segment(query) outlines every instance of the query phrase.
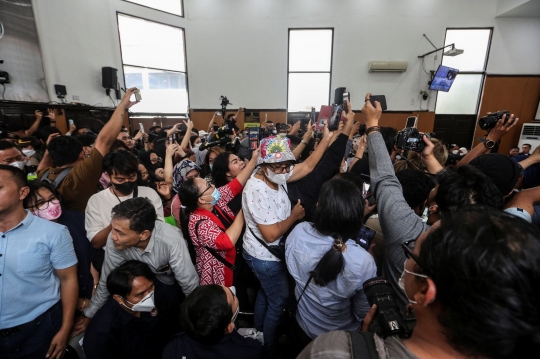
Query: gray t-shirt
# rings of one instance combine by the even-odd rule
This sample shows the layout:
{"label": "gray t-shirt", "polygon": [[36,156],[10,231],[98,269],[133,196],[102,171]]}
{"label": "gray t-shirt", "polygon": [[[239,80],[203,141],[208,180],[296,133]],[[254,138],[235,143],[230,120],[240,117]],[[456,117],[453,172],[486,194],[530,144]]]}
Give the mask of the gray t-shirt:
{"label": "gray t-shirt", "polygon": [[[340,330],[341,331],[332,331],[319,336],[307,346],[304,349],[296,359],[321,359],[325,358],[342,359],[354,359],[354,355],[352,347],[351,338],[348,332]],[[374,334],[375,345],[379,359],[420,359],[410,351],[403,343],[399,337],[390,337],[383,339]],[[369,357],[367,352],[365,357]]]}

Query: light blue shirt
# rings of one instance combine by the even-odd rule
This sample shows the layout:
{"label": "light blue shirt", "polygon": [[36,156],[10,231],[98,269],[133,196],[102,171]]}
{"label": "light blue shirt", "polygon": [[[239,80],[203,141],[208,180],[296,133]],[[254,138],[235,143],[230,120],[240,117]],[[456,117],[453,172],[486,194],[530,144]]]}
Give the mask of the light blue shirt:
{"label": "light blue shirt", "polygon": [[[314,339],[318,336],[327,332],[337,330],[358,331],[362,320],[369,310],[369,305],[363,290],[363,284],[366,280],[376,276],[376,267],[373,257],[366,251],[352,240],[348,240],[346,250],[343,254],[345,263],[343,271],[331,282],[324,287],[319,286],[312,280],[303,295],[297,309],[297,320],[299,325],[307,335]],[[295,298],[299,298],[309,278],[311,272],[316,266],[327,251],[331,248],[334,241],[331,237],[322,235],[309,222],[304,222],[297,225],[288,237],[285,245],[286,249],[286,263],[289,271],[296,283]]]}
{"label": "light blue shirt", "polygon": [[78,263],[70,234],[66,227],[37,217],[27,211],[27,216],[21,223],[4,233],[0,231],[0,329],[11,328],[32,321],[51,307],[60,300],[60,281],[54,270],[65,269]]}

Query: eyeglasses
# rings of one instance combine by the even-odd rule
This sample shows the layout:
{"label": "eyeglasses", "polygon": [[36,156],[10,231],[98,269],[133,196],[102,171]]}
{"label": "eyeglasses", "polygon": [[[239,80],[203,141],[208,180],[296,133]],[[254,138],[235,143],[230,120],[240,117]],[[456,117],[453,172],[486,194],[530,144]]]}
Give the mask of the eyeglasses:
{"label": "eyeglasses", "polygon": [[196,198],[199,198],[203,196],[206,191],[209,191],[207,190],[213,187],[213,185],[209,182],[207,180],[207,188]]}
{"label": "eyeglasses", "polygon": [[157,157],[157,158],[150,159],[150,161],[152,164],[156,164],[158,162],[162,162],[162,158],[161,157]]}
{"label": "eyeglasses", "polygon": [[35,203],[33,207],[34,207],[40,210],[44,210],[48,209],[49,205],[49,203],[58,204],[59,204],[61,200],[60,197],[53,196],[53,197],[46,201],[39,201]]}
{"label": "eyeglasses", "polygon": [[294,166],[294,164],[290,164],[292,165],[278,166],[269,165],[273,172],[277,174],[289,173],[293,170]]}
{"label": "eyeglasses", "polygon": [[408,258],[412,258],[418,265],[419,263],[419,257],[415,254],[413,252],[409,247],[409,244],[416,242],[416,239],[412,239],[402,243],[402,246],[404,250],[405,256]]}

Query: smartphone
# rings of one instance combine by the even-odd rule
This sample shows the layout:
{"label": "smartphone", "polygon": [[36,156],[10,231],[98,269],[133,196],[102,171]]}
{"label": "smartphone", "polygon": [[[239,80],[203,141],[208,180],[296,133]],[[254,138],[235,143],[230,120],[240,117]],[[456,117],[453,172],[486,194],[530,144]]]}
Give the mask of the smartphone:
{"label": "smartphone", "polygon": [[141,95],[140,90],[138,90],[135,92],[134,93],[136,101],[140,101],[142,100],[142,96]]}
{"label": "smartphone", "polygon": [[387,110],[387,105],[385,95],[371,95],[370,97],[370,101],[375,108],[375,101],[378,101],[380,104],[383,111]]}
{"label": "smartphone", "polygon": [[369,193],[370,185],[369,183],[364,182],[363,184],[362,195],[364,199],[366,199]]}
{"label": "smartphone", "polygon": [[349,111],[347,104],[347,100],[351,101],[350,100],[350,93],[348,92],[344,92],[343,95],[343,102],[342,107],[343,111],[347,114]]}
{"label": "smartphone", "polygon": [[139,123],[141,133],[145,133],[144,127],[142,123]]}
{"label": "smartphone", "polygon": [[332,108],[332,112],[330,117],[328,121],[328,130],[330,131],[334,131],[338,129],[339,128],[339,124],[341,120],[343,108],[343,104],[338,104],[340,105],[333,105]]}
{"label": "smartphone", "polygon": [[323,105],[320,109],[317,121],[317,129],[322,130],[323,130],[324,126],[328,123],[329,118],[331,117],[332,113],[333,106],[329,106]]}
{"label": "smartphone", "polygon": [[417,127],[417,123],[418,119],[416,116],[411,116],[407,118],[405,127],[408,128],[415,128]]}
{"label": "smartphone", "polygon": [[249,130],[248,135],[249,139],[250,147],[252,150],[256,150],[259,146],[260,140],[260,127],[250,127]]}
{"label": "smartphone", "polygon": [[70,126],[74,126],[74,121],[71,119],[69,119],[69,124]]}
{"label": "smartphone", "polygon": [[376,200],[372,193],[370,192],[369,192],[366,197],[367,201],[368,199],[368,203],[371,207],[372,206],[376,204]]}
{"label": "smartphone", "polygon": [[366,250],[369,250],[375,236],[376,232],[372,229],[366,226],[363,226],[360,232],[359,236],[356,241],[358,244]]}
{"label": "smartphone", "polygon": [[311,118],[312,124],[315,124],[317,120],[316,118],[316,114],[315,107],[312,107],[311,110]]}

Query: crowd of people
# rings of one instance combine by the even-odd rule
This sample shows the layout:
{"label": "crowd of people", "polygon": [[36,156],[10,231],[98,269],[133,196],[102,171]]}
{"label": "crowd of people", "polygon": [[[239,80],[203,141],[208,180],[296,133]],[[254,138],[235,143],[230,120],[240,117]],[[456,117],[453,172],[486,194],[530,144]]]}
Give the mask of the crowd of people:
{"label": "crowd of people", "polygon": [[[508,156],[494,152],[494,147],[519,121],[513,116],[501,118],[480,144],[470,150],[423,135],[424,149],[420,152],[398,148],[395,138],[399,130],[380,126],[381,108],[367,93],[360,122],[348,103],[337,129],[330,131],[327,126],[263,123],[257,150],[253,148],[247,131],[236,128],[235,114],[222,119],[216,113],[206,129],[195,129],[189,118],[180,124],[131,132],[123,126],[126,111],[138,103],[130,99],[137,89],[130,88],[106,124],[86,119],[63,135],[55,126],[40,126],[43,114],[36,112],[36,121],[29,130],[12,124],[0,132],[0,358],[16,358],[296,358],[527,358],[540,349],[540,205],[540,148],[513,148]],[[55,112],[48,112],[52,124]]]}

